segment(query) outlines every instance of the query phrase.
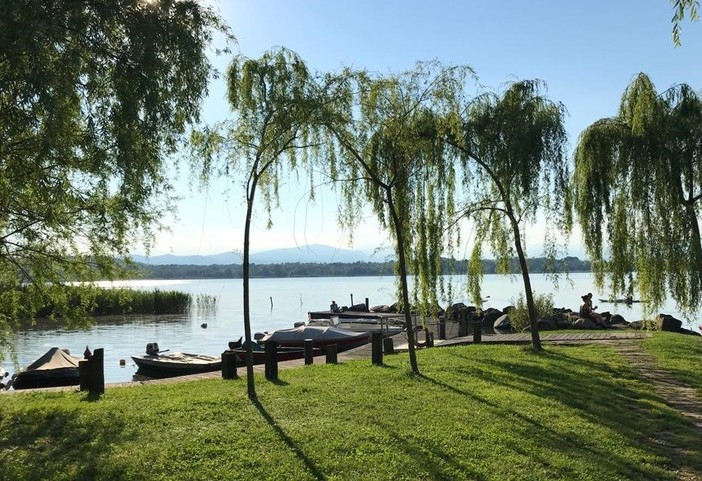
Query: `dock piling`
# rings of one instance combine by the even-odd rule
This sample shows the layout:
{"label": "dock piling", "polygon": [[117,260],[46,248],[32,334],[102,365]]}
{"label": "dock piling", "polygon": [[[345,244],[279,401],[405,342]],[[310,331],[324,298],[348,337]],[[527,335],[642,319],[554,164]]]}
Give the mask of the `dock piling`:
{"label": "dock piling", "polygon": [[304,344],[304,361],[305,365],[308,365],[313,364],[313,340],[311,339],[305,339]]}
{"label": "dock piling", "polygon": [[447,338],[446,337],[446,324],[444,320],[440,320],[438,324],[438,338],[442,340]]}
{"label": "dock piling", "polygon": [[432,332],[427,328],[426,330],[425,328],[425,344],[427,348],[432,347],[434,347],[434,333]]}
{"label": "dock piling", "polygon": [[473,342],[476,343],[481,343],[482,337],[482,321],[479,320],[475,321],[474,319],[473,324]]}
{"label": "dock piling", "polygon": [[329,364],[337,364],[338,360],[337,353],[338,353],[338,349],[337,344],[331,344],[326,347],[326,363]]}
{"label": "dock piling", "polygon": [[384,354],[388,355],[390,354],[394,354],[394,342],[392,338],[388,337],[387,337],[383,339]]}
{"label": "dock piling", "polygon": [[371,333],[372,345],[372,364],[382,366],[383,364],[383,354],[382,333],[377,331]]}
{"label": "dock piling", "polygon": [[79,387],[80,391],[88,391],[90,396],[97,396],[105,393],[104,372],[104,348],[99,348],[94,350],[92,354],[85,359],[79,361],[79,372],[80,380]]}
{"label": "dock piling", "polygon": [[265,360],[265,375],[266,379],[273,381],[278,381],[278,371],[277,348],[277,342],[275,341],[269,340],[264,342]]}
{"label": "dock piling", "polygon": [[237,356],[234,350],[227,349],[223,352],[221,356],[222,362],[222,379],[237,379]]}

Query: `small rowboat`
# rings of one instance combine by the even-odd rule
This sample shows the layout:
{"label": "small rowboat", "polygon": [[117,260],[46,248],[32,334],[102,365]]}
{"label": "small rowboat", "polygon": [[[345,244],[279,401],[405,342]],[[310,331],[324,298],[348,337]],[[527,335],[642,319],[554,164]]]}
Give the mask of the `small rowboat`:
{"label": "small rowboat", "polygon": [[169,377],[209,372],[220,370],[222,365],[221,360],[221,356],[216,356],[179,352],[159,351],[157,343],[149,343],[147,346],[146,354],[131,356],[139,369],[139,373],[151,377]]}

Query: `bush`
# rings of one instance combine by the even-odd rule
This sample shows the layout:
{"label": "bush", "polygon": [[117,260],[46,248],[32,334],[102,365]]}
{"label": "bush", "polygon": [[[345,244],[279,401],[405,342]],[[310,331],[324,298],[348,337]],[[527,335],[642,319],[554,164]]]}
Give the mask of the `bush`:
{"label": "bush", "polygon": [[[526,301],[522,293],[515,303],[513,301],[514,307],[509,314],[511,324],[514,331],[521,331],[529,327],[529,316]],[[546,318],[552,315],[554,306],[552,294],[538,294],[534,293],[534,302],[536,311],[537,319]]]}

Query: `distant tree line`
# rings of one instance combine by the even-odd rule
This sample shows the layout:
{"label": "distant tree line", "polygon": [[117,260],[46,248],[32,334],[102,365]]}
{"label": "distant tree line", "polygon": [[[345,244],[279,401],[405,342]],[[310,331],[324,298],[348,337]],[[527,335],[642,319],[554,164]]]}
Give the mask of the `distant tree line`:
{"label": "distant tree line", "polygon": [[[251,264],[251,276],[257,278],[321,277],[394,276],[394,261],[382,262],[326,263],[299,263]],[[148,279],[221,279],[242,278],[242,265],[238,264],[201,266],[197,265],[154,265],[138,264],[138,273],[141,278]],[[590,262],[576,257],[567,257],[556,261],[556,272],[590,272]],[[443,259],[443,272],[450,274],[465,274],[467,267],[467,260]],[[547,272],[547,258],[534,258],[530,261],[530,272],[539,273]],[[482,260],[484,273],[492,274],[496,273],[496,260]],[[519,265],[517,259],[512,259],[512,273],[519,273]]]}

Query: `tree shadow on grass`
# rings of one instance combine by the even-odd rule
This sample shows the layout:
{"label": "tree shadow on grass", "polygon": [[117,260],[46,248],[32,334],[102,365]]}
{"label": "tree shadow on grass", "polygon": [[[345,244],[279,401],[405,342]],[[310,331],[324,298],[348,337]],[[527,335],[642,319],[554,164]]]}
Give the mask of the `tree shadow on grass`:
{"label": "tree shadow on grass", "polygon": [[[436,386],[472,400],[490,411],[490,415],[504,419],[512,419],[510,431],[522,433],[519,435],[526,439],[537,436],[539,445],[543,454],[527,450],[520,445],[499,446],[502,450],[511,451],[538,462],[547,470],[554,469],[548,454],[559,453],[566,457],[578,456],[583,459],[593,459],[609,473],[619,479],[656,479],[660,474],[654,469],[633,461],[609,449],[596,445],[590,440],[587,432],[558,431],[535,418],[528,416],[506,404],[497,404],[477,394],[435,378],[422,374],[420,378]],[[638,444],[642,441],[640,432],[629,430],[623,433],[632,444]],[[504,379],[494,380],[492,382],[511,389],[520,389],[528,391],[530,387],[517,384],[505,385]],[[541,396],[561,399],[561,395],[542,391]],[[573,476],[577,477],[579,473],[573,472]],[[665,455],[658,450],[657,454]]]}
{"label": "tree shadow on grass", "polygon": [[304,453],[293,439],[289,437],[275,420],[267,411],[260,401],[256,397],[252,402],[261,415],[281,440],[302,462],[310,473],[318,480],[326,480],[327,478],[315,463]]}
{"label": "tree shadow on grass", "polygon": [[[661,399],[653,393],[635,389],[631,383],[640,381],[639,376],[629,368],[615,368],[610,364],[598,361],[587,361],[587,371],[583,372],[583,359],[570,355],[566,352],[549,350],[539,353],[551,365],[511,362],[491,359],[485,363],[490,366],[483,371],[475,363],[476,359],[458,353],[457,358],[464,358],[471,363],[467,368],[457,367],[458,371],[465,369],[466,380],[478,376],[482,382],[493,383],[496,387],[521,391],[543,399],[553,400],[594,425],[602,426],[625,438],[628,444],[641,447],[653,455],[673,460],[678,467],[684,466],[697,472],[702,472],[702,452],[696,439],[693,426],[681,416],[669,409],[660,407]],[[639,475],[653,477],[653,472],[642,472],[629,461],[610,450],[594,449],[592,455],[610,458],[616,462],[610,466],[617,472],[628,475],[638,471]],[[583,442],[587,445],[587,437],[575,434],[564,439],[575,449],[582,451]],[[682,443],[681,449],[673,449],[659,438],[660,432],[666,432]],[[490,406],[509,415],[520,417],[519,413],[507,413],[504,406]],[[426,379],[455,391],[455,387],[430,378]],[[553,441],[554,449],[563,449],[556,439],[546,438],[547,443]],[[459,389],[455,392],[475,398],[475,395]],[[626,471],[620,469],[618,465],[626,467]]]}
{"label": "tree shadow on grass", "polygon": [[[105,458],[110,456],[114,440],[123,438],[124,424],[122,420],[113,416],[106,417],[96,422],[87,422],[71,410],[56,410],[49,413],[43,410],[28,410],[13,413],[12,418],[4,417],[0,412],[0,424],[4,433],[0,438],[0,463],[3,467],[0,473],[0,479],[52,479],[56,473],[74,473],[72,479],[79,481],[96,479],[100,474],[104,475]],[[25,463],[19,462],[15,455],[25,459]],[[114,473],[117,480],[119,473]]]}

